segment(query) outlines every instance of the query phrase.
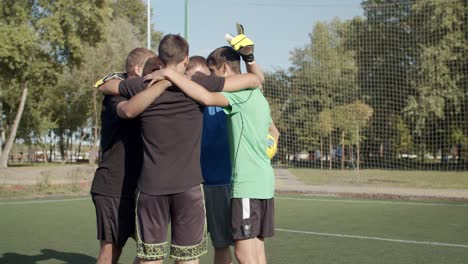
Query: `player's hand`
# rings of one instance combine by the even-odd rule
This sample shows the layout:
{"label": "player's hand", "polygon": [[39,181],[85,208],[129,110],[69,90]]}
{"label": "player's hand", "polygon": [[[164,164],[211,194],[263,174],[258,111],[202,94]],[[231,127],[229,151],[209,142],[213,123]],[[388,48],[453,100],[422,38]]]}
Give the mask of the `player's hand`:
{"label": "player's hand", "polygon": [[115,79],[123,80],[127,78],[127,74],[123,72],[115,72],[108,74],[102,78],[97,81],[93,86],[94,88],[98,88],[106,82],[110,80]]}
{"label": "player's hand", "polygon": [[149,82],[147,86],[145,87],[149,87],[151,86],[155,83],[162,80],[165,80],[165,69],[161,69],[153,72],[149,74],[144,76],[144,82]]}
{"label": "player's hand", "polygon": [[245,62],[250,63],[254,61],[254,42],[246,36],[244,34],[244,29],[242,25],[238,23],[236,25],[237,27],[237,31],[238,35],[234,37],[231,34],[227,33],[225,35],[225,40],[230,44],[233,49],[237,51]]}
{"label": "player's hand", "polygon": [[267,135],[266,140],[266,153],[269,159],[272,159],[275,155],[277,151],[277,142],[275,138],[271,135]]}

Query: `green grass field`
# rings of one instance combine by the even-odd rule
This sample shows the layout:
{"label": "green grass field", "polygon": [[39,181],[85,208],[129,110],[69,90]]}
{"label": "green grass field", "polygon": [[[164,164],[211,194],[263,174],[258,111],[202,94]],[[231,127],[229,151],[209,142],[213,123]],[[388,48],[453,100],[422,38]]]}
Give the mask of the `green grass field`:
{"label": "green grass field", "polygon": [[367,169],[358,171],[349,169],[343,170],[334,170],[330,171],[326,169],[323,170],[315,169],[290,168],[289,171],[305,183],[311,185],[357,185],[370,186],[420,188],[439,189],[468,189],[468,174],[466,171],[462,172],[428,171],[424,171],[420,170],[416,171]]}
{"label": "green grass field", "polygon": [[[428,264],[457,264],[468,263],[468,204],[452,202],[415,202],[371,200],[358,200],[327,197],[276,197],[276,232],[275,237],[266,241],[268,263],[343,263],[376,264],[374,263],[409,264],[421,263]],[[94,208],[90,199],[86,198],[77,199],[20,201],[0,200],[0,232],[3,236],[0,240],[0,263],[40,264],[71,263],[88,264],[95,263],[98,250],[98,243],[95,239],[95,223]],[[135,251],[134,241],[129,241],[121,259],[121,263],[130,263]],[[211,263],[212,253],[211,246],[209,254],[201,259],[201,263]]]}

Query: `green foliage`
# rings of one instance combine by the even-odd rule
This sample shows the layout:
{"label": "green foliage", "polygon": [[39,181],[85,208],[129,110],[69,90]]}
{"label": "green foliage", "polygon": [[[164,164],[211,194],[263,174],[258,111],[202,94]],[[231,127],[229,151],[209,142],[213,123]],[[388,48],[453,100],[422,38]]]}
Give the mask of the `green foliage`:
{"label": "green foliage", "polygon": [[[129,22],[134,28],[132,34],[137,35],[139,40],[142,42],[146,41],[147,22],[146,19],[142,19],[147,12],[147,7],[144,3],[144,1],[136,1],[120,0],[116,0],[113,6],[113,17],[123,19]],[[151,46],[153,50],[158,46],[159,42],[162,38],[162,33],[157,31],[151,31]],[[151,23],[151,29],[153,26]]]}
{"label": "green foliage", "polygon": [[287,109],[286,123],[294,130],[286,133],[280,129],[282,136],[286,134],[292,135],[293,150],[300,151],[318,148],[320,143],[320,131],[329,130],[323,127],[324,123],[320,121],[319,113],[334,106],[348,103],[356,100],[357,93],[356,76],[357,72],[353,52],[346,50],[344,46],[348,24],[336,19],[329,23],[317,23],[310,35],[310,43],[301,49],[297,49],[292,52],[291,59],[294,66],[291,72],[291,91],[288,97],[291,101]]}
{"label": "green foliage", "polygon": [[413,152],[423,157],[428,153],[459,153],[460,161],[466,155],[464,141],[468,136],[468,36],[467,30],[468,6],[467,1],[421,0],[368,0],[361,3],[365,16],[342,22],[336,19],[329,23],[316,23],[310,35],[310,42],[303,47],[292,51],[291,56],[292,67],[289,72],[280,78],[281,73],[277,71],[268,77],[277,83],[266,85],[266,92],[272,86],[277,95],[269,97],[275,118],[276,109],[287,109],[279,115],[279,125],[282,137],[280,149],[287,148],[289,154],[317,148],[319,140],[327,145],[336,146],[342,144],[363,144],[363,159],[386,158],[391,162],[398,154]]}
{"label": "green foliage", "polygon": [[394,148],[398,154],[405,154],[412,153],[413,149],[413,141],[410,130],[401,116],[394,116],[393,118],[392,125],[395,129],[395,136],[390,139],[392,146],[393,150]]}
{"label": "green foliage", "polygon": [[[26,109],[28,124],[26,128],[31,128],[40,134],[45,130],[54,126],[54,121],[49,119],[50,115],[44,104],[48,89],[57,82],[59,74],[65,66],[79,65],[81,61],[83,52],[83,44],[88,43],[92,45],[101,40],[105,25],[110,17],[110,9],[107,1],[77,1],[64,0],[54,1],[38,0],[36,1],[8,1],[0,3],[0,26],[0,74],[2,80],[7,80],[6,85],[2,87],[1,103],[2,107],[2,118],[6,117],[1,130],[6,131],[8,126],[12,124],[18,105],[21,89],[30,88],[31,95],[27,101]],[[28,136],[24,124],[20,129],[24,137]]]}
{"label": "green foliage", "polygon": [[[142,44],[146,39],[146,19],[141,19],[146,13],[146,7],[142,1],[126,1],[92,0],[81,1],[61,0],[54,1],[46,0],[20,1],[1,1],[0,4],[0,64],[0,78],[1,82],[0,103],[1,120],[0,131],[8,132],[16,114],[22,87],[29,88],[29,96],[26,102],[23,119],[18,130],[18,137],[28,143],[54,141],[50,136],[60,138],[63,144],[76,137],[76,133],[90,133],[93,100],[100,101],[100,97],[93,99],[94,90],[91,88],[96,79],[111,71],[123,71],[126,54],[135,47],[146,46]],[[153,46],[161,39],[162,33],[152,31]]]}

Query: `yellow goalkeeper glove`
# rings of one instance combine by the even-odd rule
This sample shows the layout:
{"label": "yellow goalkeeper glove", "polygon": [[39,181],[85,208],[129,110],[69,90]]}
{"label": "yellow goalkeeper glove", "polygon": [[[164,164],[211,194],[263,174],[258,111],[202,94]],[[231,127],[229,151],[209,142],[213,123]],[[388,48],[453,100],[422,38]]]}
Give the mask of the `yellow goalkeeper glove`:
{"label": "yellow goalkeeper glove", "polygon": [[277,142],[273,136],[269,135],[267,135],[266,142],[267,147],[266,148],[266,153],[269,159],[272,159],[275,155],[277,151]]}
{"label": "yellow goalkeeper glove", "polygon": [[225,35],[225,39],[231,46],[234,50],[238,52],[244,61],[248,63],[252,63],[254,60],[254,42],[246,36],[244,34],[244,29],[242,25],[238,23],[236,25],[237,27],[237,31],[238,35],[234,37],[231,34],[227,33]]}
{"label": "yellow goalkeeper glove", "polygon": [[97,81],[93,86],[94,88],[98,88],[106,82],[112,79],[118,79],[123,80],[127,78],[127,74],[123,72],[115,72],[108,74],[102,78]]}

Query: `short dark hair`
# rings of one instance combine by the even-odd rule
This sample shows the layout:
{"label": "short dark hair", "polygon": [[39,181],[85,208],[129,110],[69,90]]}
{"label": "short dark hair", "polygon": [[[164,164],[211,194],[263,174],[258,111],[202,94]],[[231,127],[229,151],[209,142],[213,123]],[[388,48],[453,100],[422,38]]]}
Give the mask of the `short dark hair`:
{"label": "short dark hair", "polygon": [[148,49],[140,47],[141,48],[136,48],[129,52],[128,56],[127,56],[125,65],[125,69],[128,74],[134,74],[134,67],[138,65],[139,65],[143,67],[147,59],[151,57],[155,56],[154,52]]}
{"label": "short dark hair", "polygon": [[232,71],[236,73],[241,73],[240,68],[240,56],[232,47],[228,46],[224,46],[219,48],[218,48],[211,52],[207,58],[207,65],[210,66],[214,65],[217,69],[221,68],[223,64],[224,63],[228,64]]}
{"label": "short dark hair", "polygon": [[151,73],[157,70],[159,70],[163,68],[163,64],[158,56],[148,58],[145,64],[143,70],[143,75],[146,75]]}
{"label": "short dark hair", "polygon": [[186,56],[187,58],[189,51],[189,47],[188,43],[184,38],[179,35],[173,34],[166,34],[160,42],[158,49],[159,56],[164,65],[172,65],[177,64],[183,61]]}
{"label": "short dark hair", "polygon": [[186,71],[190,71],[189,70],[194,68],[199,65],[207,67],[207,63],[205,57],[197,55],[193,56],[192,55],[189,59],[189,62],[187,66]]}

